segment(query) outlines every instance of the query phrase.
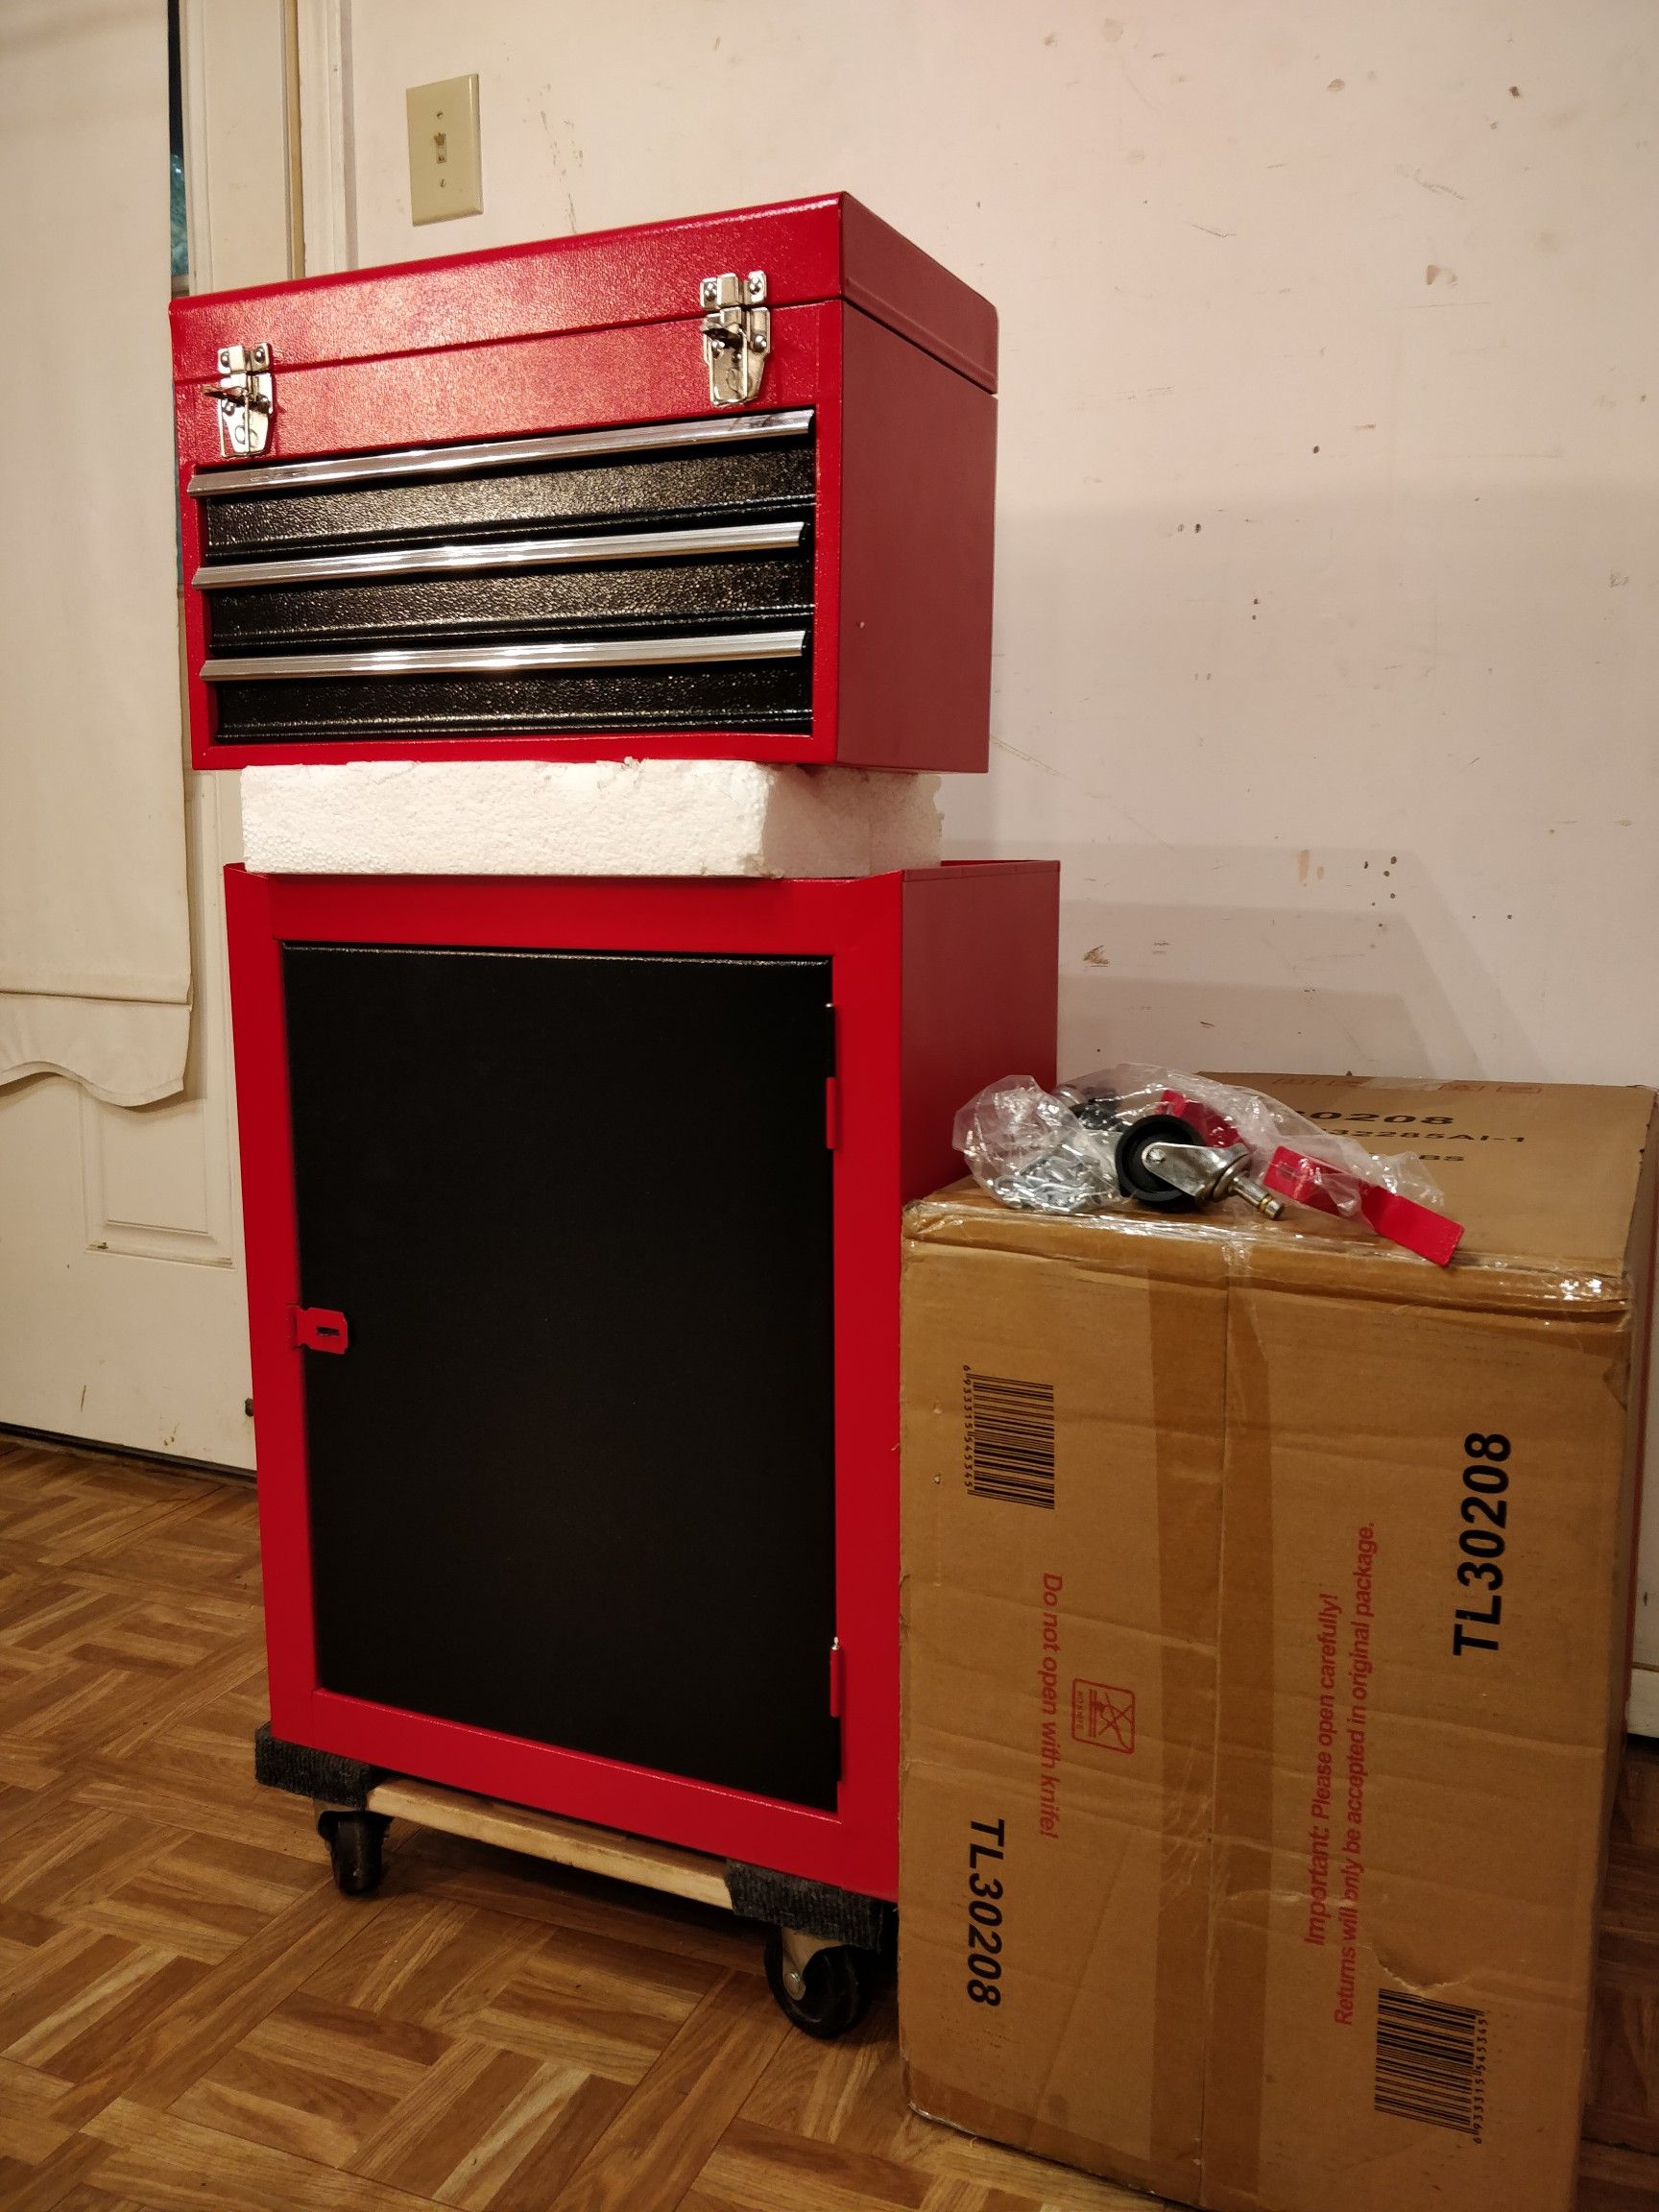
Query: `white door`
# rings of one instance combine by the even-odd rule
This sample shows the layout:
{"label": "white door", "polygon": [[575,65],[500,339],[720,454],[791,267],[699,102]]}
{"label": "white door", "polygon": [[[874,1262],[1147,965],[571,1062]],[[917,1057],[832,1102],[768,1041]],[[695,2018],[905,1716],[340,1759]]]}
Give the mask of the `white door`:
{"label": "white door", "polygon": [[[138,1110],[108,1106],[64,1078],[40,1075],[0,1091],[0,1423],[230,1465],[252,1466],[252,1450],[220,874],[239,849],[233,779],[184,777],[194,1001],[184,1094]],[[290,268],[283,0],[183,0],[180,23],[193,289],[219,288],[287,277]],[[122,17],[87,18],[78,9],[38,12],[33,66],[60,72],[65,98],[52,101],[53,156],[93,171],[112,163],[105,114],[165,84],[164,71],[132,68],[133,37],[167,41],[167,8],[155,0]],[[108,237],[52,236],[28,265],[37,313],[10,326],[7,347],[52,347],[52,287],[93,280]],[[154,171],[108,179],[107,197],[164,191],[165,116],[156,115]],[[72,616],[65,609],[63,634],[45,642],[70,682],[76,654]],[[143,484],[108,484],[108,499],[157,496],[147,475]],[[162,423],[171,423],[172,392],[158,379],[153,400]],[[163,263],[153,272],[158,301],[166,300],[170,273]],[[40,435],[73,435],[73,423],[41,423]],[[119,332],[112,332],[110,373],[119,374]],[[52,528],[50,513],[28,517],[32,531]]]}

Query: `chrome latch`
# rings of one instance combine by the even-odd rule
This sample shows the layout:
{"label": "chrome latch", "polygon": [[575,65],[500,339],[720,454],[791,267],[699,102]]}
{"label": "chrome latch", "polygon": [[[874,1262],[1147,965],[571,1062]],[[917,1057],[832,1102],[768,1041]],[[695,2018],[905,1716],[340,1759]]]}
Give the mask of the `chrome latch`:
{"label": "chrome latch", "polygon": [[700,301],[705,313],[702,325],[704,356],[709,370],[710,397],[713,405],[742,405],[754,400],[759,393],[770,345],[770,314],[765,305],[767,283],[764,272],[756,270],[741,279],[733,272],[701,280]]}
{"label": "chrome latch", "polygon": [[265,451],[276,404],[269,346],[262,344],[248,348],[238,344],[221,348],[218,352],[219,380],[203,388],[216,401],[221,451],[225,458],[246,458]]}

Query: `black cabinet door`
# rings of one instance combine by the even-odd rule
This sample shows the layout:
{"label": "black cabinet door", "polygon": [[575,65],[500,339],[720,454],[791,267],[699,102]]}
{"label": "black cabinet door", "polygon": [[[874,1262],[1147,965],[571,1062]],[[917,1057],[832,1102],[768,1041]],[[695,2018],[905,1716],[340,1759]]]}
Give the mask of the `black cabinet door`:
{"label": "black cabinet door", "polygon": [[815,1807],[835,1804],[839,1734],[827,1710],[834,1602],[830,1163],[825,1133],[828,960],[294,945],[282,950],[303,1302],[348,1315],[345,1355],[304,1354],[317,1662],[325,1689]]}

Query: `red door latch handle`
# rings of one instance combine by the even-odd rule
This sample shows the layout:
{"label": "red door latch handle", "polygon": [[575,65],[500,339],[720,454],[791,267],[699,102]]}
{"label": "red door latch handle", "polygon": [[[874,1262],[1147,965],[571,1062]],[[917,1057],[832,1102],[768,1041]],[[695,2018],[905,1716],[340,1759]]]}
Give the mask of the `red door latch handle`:
{"label": "red door latch handle", "polygon": [[323,1353],[342,1354],[348,1349],[349,1334],[347,1318],[342,1311],[327,1309],[297,1307],[290,1310],[293,1328],[293,1341],[299,1346]]}

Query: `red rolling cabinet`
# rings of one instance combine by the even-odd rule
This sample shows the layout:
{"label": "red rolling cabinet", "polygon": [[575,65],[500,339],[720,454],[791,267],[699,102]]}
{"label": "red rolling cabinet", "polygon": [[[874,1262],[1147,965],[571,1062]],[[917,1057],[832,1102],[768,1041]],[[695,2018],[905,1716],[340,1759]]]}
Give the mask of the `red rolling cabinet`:
{"label": "red rolling cabinet", "polygon": [[273,1730],[284,1743],[637,1834],[878,1900],[895,1896],[899,1747],[899,1206],[952,1173],[951,1115],[982,1083],[1012,1069],[1053,1077],[1057,870],[1046,863],[965,863],[868,878],[819,881],[228,878]]}
{"label": "red rolling cabinet", "polygon": [[393,757],[732,757],[917,770],[982,770],[987,761],[997,324],[990,304],[852,199],[833,197],[176,301],[172,305],[190,723],[197,767]]}

